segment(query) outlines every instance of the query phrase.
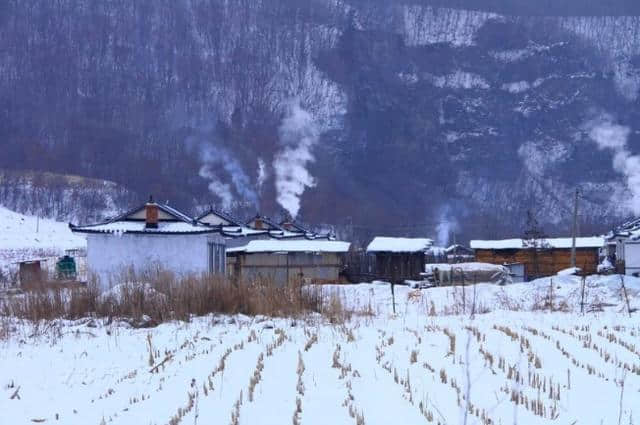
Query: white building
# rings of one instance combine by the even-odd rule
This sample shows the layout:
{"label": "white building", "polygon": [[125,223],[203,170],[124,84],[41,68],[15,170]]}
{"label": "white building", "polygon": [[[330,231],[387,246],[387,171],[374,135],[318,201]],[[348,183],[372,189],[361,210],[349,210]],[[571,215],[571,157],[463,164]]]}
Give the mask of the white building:
{"label": "white building", "polygon": [[607,235],[608,260],[619,272],[623,272],[628,275],[632,275],[640,273],[640,219],[636,219],[621,225]]}
{"label": "white building", "polygon": [[96,277],[102,290],[120,282],[127,272],[142,273],[152,270],[163,269],[181,275],[211,273],[216,274],[224,274],[226,265],[226,243],[219,227],[213,227],[202,223],[168,206],[150,202],[103,223],[83,226],[69,226],[73,232],[87,234],[87,265],[90,276]]}

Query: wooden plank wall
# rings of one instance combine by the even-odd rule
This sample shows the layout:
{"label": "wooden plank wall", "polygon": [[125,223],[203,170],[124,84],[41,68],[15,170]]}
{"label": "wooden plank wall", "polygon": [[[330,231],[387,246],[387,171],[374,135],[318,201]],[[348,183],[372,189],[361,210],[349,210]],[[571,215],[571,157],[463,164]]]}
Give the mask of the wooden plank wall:
{"label": "wooden plank wall", "polygon": [[[475,255],[476,261],[501,265],[507,263],[523,263],[525,266],[525,275],[526,279],[554,275],[559,271],[570,267],[571,249],[548,249],[537,251],[538,271],[535,270],[535,253],[532,249],[494,250],[477,249]],[[597,272],[597,267],[599,260],[598,248],[581,248],[576,250],[576,266],[581,268],[589,274],[593,274]]]}

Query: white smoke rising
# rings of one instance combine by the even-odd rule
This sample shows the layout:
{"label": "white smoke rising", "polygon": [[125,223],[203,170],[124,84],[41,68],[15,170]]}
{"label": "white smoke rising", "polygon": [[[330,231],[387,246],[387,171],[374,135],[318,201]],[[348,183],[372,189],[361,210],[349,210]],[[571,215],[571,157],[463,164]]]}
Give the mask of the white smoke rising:
{"label": "white smoke rising", "polygon": [[603,112],[599,117],[588,122],[584,126],[589,136],[598,146],[599,150],[610,150],[613,154],[613,169],[625,176],[627,189],[630,193],[630,199],[626,200],[624,207],[635,214],[640,214],[640,156],[632,154],[628,146],[628,140],[631,130],[628,126],[621,125],[617,123],[612,115]]}
{"label": "white smoke rising", "polygon": [[258,158],[257,183],[258,191],[260,191],[269,176],[266,166],[266,164],[262,158]]}
{"label": "white smoke rising", "polygon": [[437,237],[437,242],[439,246],[444,247],[449,247],[451,234],[457,231],[459,227],[458,222],[455,217],[452,216],[450,207],[447,205],[442,208],[439,217],[439,222],[436,227]]}
{"label": "white smoke rising", "polygon": [[211,180],[208,186],[209,191],[216,195],[220,199],[222,208],[225,210],[229,210],[231,208],[233,201],[233,196],[231,192],[231,188],[229,184],[222,183],[214,173],[212,173],[210,167],[206,165],[200,168],[199,174],[201,177],[206,179]]}
{"label": "white smoke rising", "polygon": [[307,168],[308,163],[313,162],[314,157],[311,151],[318,140],[319,132],[311,114],[301,108],[298,100],[290,102],[287,114],[283,120],[279,130],[280,142],[284,147],[275,157],[273,163],[276,180],[277,202],[295,219],[300,209],[300,198],[306,188],[314,187],[316,183]]}

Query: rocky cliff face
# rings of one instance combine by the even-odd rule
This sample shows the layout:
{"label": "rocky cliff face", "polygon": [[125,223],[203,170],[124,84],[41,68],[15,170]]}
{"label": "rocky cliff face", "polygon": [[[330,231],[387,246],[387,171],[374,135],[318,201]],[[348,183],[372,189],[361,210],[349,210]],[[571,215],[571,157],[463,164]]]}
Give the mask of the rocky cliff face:
{"label": "rocky cliff face", "polygon": [[640,84],[640,16],[519,16],[512,10],[466,10],[462,0],[454,10],[432,2],[366,2],[357,0],[271,1],[224,0],[108,1],[6,1],[0,12],[0,167],[38,169],[112,180],[145,197],[150,191],[186,209],[221,201],[240,209],[275,213],[300,196],[302,220],[340,224],[361,223],[364,233],[431,234],[440,223],[476,237],[496,237],[522,231],[524,211],[534,209],[550,231],[567,229],[574,188],[582,187],[583,229],[629,214],[627,178],[613,168],[614,150],[600,149],[590,136],[593,121],[629,128],[625,155],[634,153]]}

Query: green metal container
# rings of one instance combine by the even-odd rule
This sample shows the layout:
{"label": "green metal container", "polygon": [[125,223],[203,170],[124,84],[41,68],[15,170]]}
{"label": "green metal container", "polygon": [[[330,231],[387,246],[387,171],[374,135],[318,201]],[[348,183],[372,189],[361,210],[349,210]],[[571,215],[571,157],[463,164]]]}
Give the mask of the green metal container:
{"label": "green metal container", "polygon": [[77,276],[76,264],[74,258],[67,255],[60,258],[56,264],[56,275],[58,280],[75,280]]}

